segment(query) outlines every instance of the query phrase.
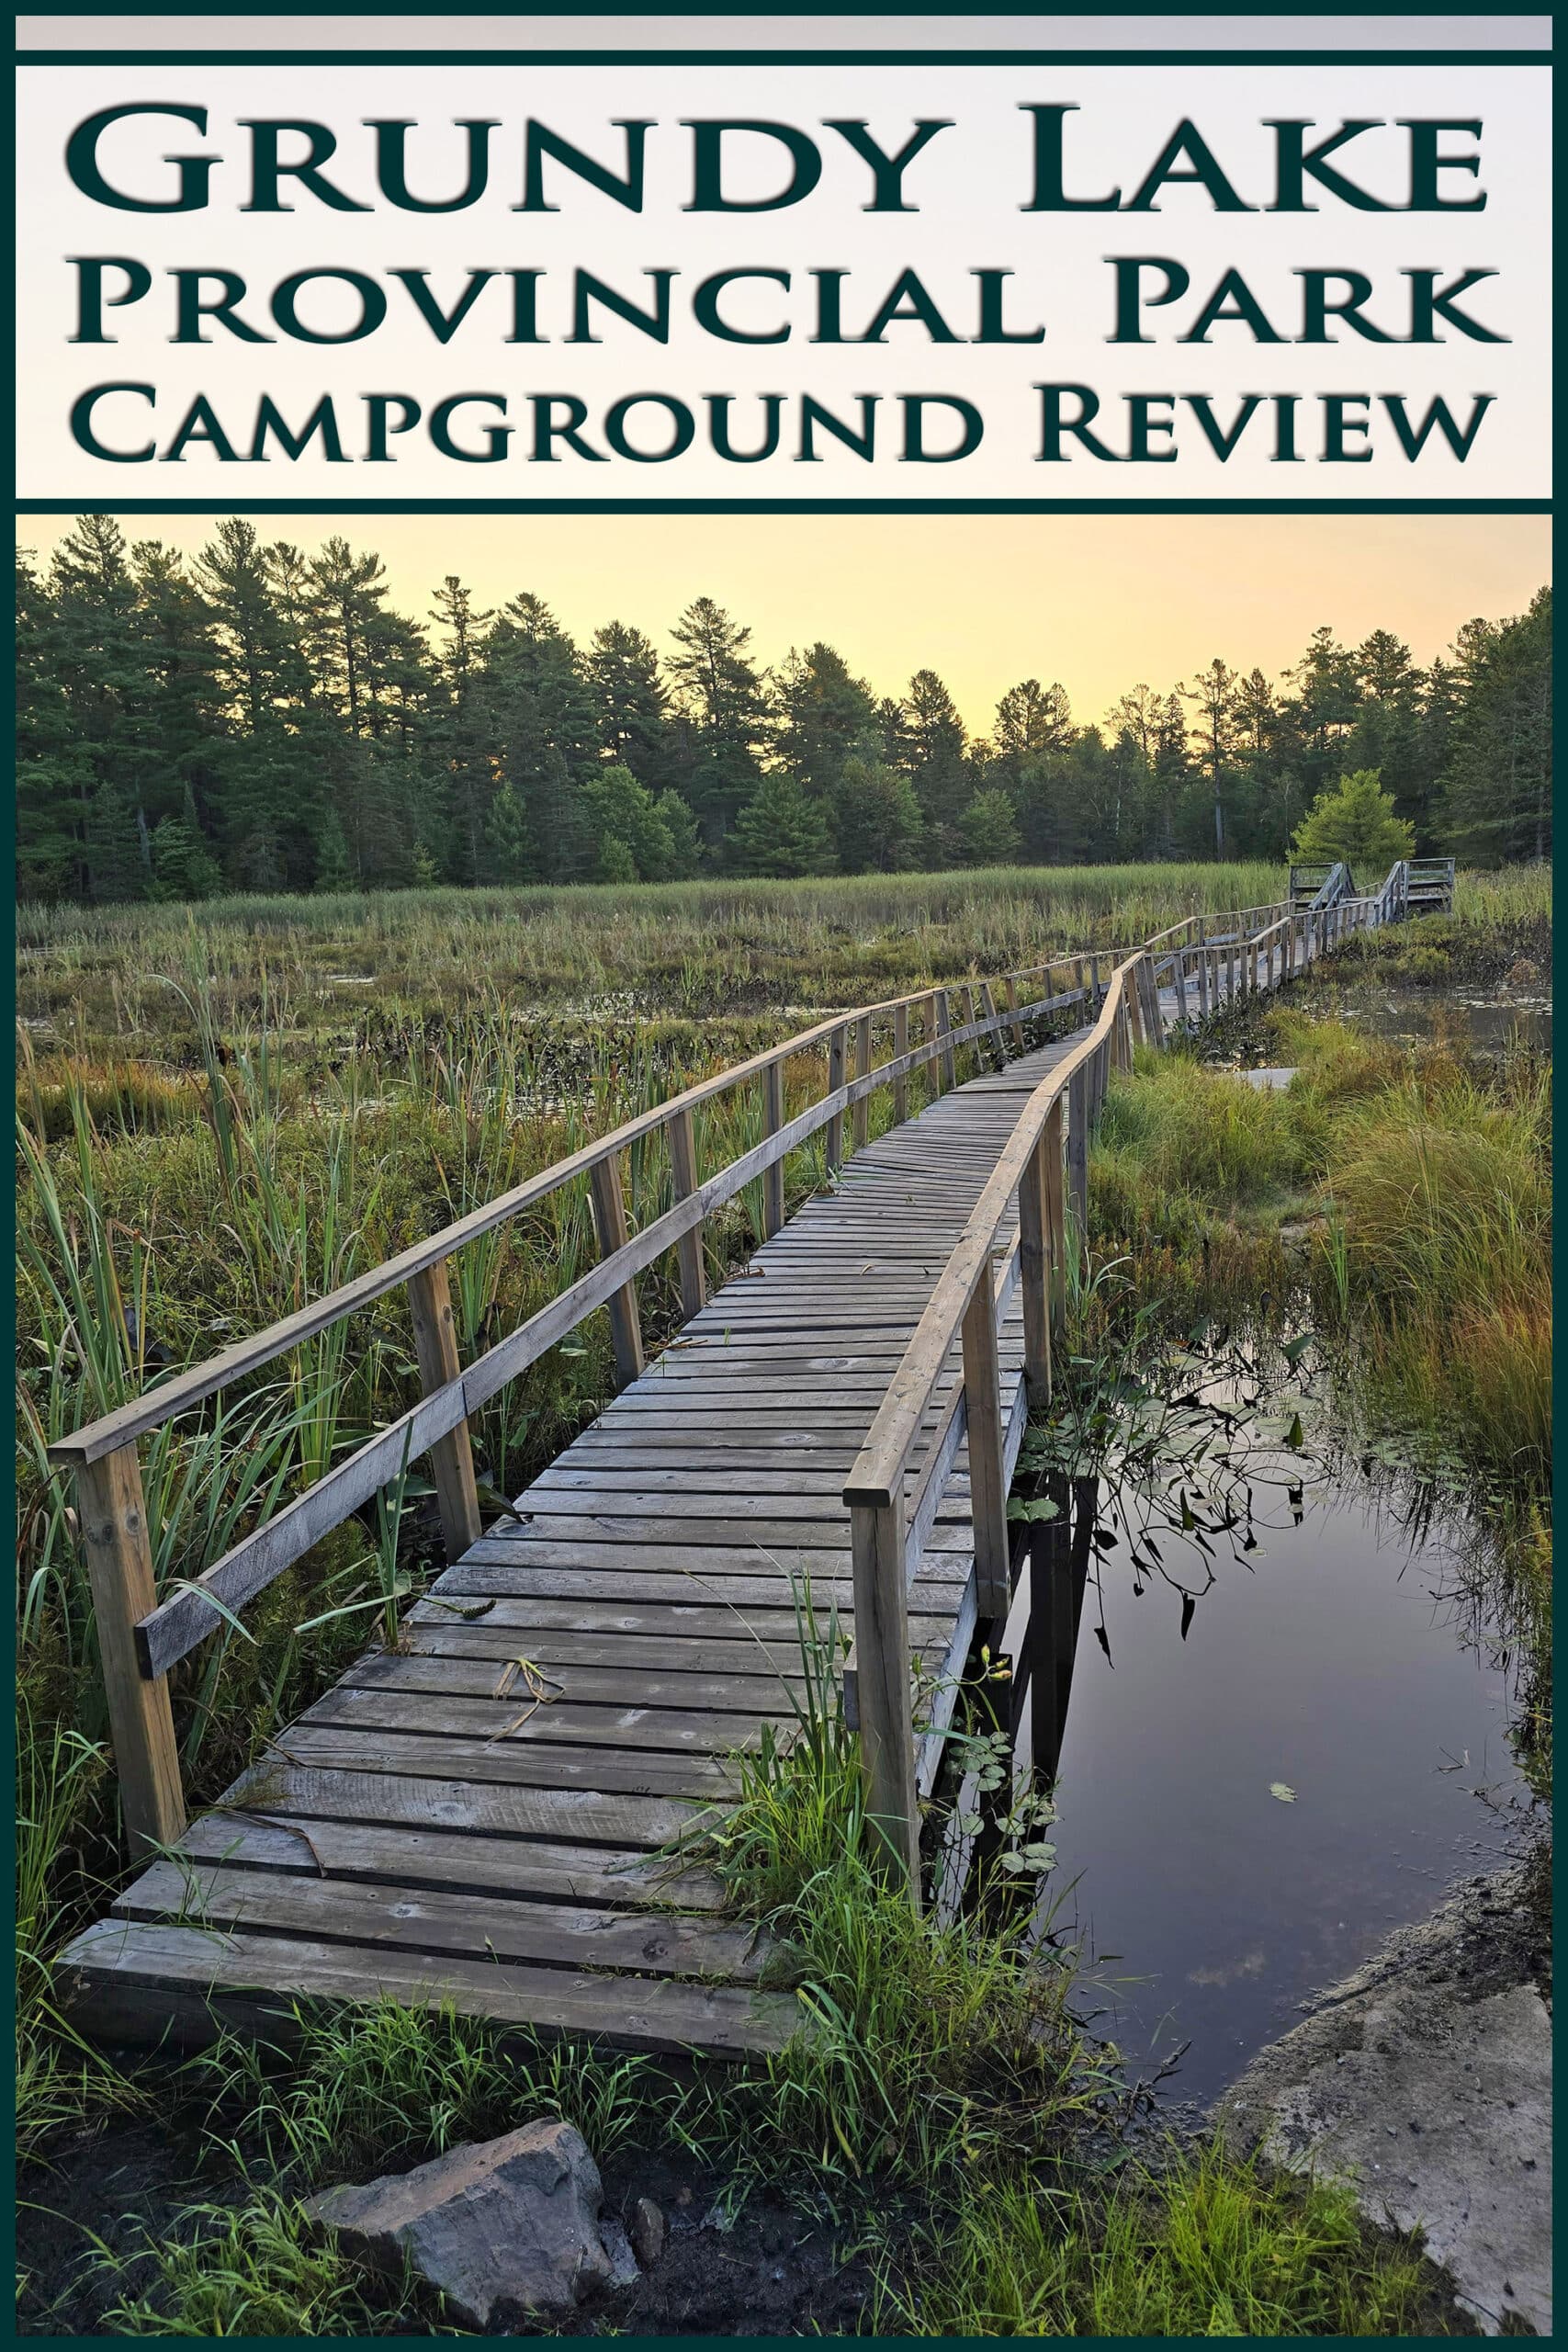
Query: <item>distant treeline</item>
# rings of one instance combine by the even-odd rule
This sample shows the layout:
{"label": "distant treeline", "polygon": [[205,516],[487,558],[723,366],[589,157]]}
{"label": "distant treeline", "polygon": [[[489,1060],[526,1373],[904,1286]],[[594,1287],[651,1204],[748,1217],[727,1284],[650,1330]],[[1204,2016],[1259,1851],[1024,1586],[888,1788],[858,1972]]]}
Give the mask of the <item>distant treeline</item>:
{"label": "distant treeline", "polygon": [[[18,560],[17,895],[94,901],[453,883],[658,879],[705,872],[776,875],[1226,856],[1281,859],[1313,797],[1345,773],[1376,768],[1424,852],[1450,851],[1480,865],[1551,853],[1550,592],[1513,620],[1465,623],[1449,658],[1422,670],[1388,630],[1348,649],[1325,626],[1280,679],[1221,661],[1168,690],[1135,684],[1098,723],[1075,721],[1064,687],[1027,678],[1002,695],[988,736],[969,736],[940,676],[919,669],[901,695],[881,696],[828,644],[813,641],[768,671],[751,654],[749,628],[705,596],[686,607],[664,652],[630,623],[611,619],[579,645],[531,592],[485,612],[456,574],[446,577],[423,621],[389,606],[381,559],[333,535],[313,555],[227,518],[191,561],[157,541],[129,542],[113,518],[84,516],[44,569]],[[910,597],[943,594],[940,567]]]}

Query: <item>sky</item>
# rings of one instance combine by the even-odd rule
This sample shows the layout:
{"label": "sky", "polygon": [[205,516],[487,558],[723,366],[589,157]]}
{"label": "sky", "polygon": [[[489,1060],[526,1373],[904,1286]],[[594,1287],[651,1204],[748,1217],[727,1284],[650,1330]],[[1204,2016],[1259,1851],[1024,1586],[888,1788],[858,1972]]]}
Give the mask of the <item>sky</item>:
{"label": "sky", "polygon": [[[1462,621],[1519,613],[1550,575],[1550,518],[1535,515],[290,515],[258,517],[263,534],[312,548],[334,530],[385,559],[390,604],[423,621],[442,576],[456,571],[483,609],[525,590],[541,595],[580,641],[611,618],[640,627],[664,652],[682,608],[708,594],[752,629],[752,652],[765,664],[822,639],[880,694],[901,694],[913,670],[931,667],[943,678],[972,731],[987,731],[998,696],[1026,676],[1064,684],[1079,721],[1098,720],[1122,692],[1141,682],[1165,691],[1221,655],[1234,666],[1277,675],[1293,662],[1322,622],[1352,645],[1381,626],[1404,639],[1423,665],[1446,650]],[[154,514],[123,518],[127,535],[196,550],[212,535],[212,517]],[[44,555],[71,527],[70,516],[29,515],[17,521],[18,542]]]}

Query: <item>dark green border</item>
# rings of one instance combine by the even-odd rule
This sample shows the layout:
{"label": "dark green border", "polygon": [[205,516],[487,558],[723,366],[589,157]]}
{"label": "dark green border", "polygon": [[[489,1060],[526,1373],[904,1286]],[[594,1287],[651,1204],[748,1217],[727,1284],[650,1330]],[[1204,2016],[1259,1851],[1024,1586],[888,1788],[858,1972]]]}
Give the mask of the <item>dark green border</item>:
{"label": "dark green border", "polygon": [[1005,65],[1129,67],[1193,64],[1252,67],[1441,65],[1551,67],[1551,51],[1532,50],[1245,50],[1181,48],[1167,50],[899,50],[879,47],[872,49],[694,50],[520,49],[151,49],[16,51],[17,68],[69,68],[81,66],[365,65],[441,64],[560,66],[863,65],[976,67]]}
{"label": "dark green border", "polygon": [[934,515],[956,513],[1003,515],[1098,514],[1168,513],[1179,515],[1238,514],[1551,514],[1552,499],[1282,499],[1168,498],[946,499],[913,498],[817,499],[626,498],[457,499],[334,498],[197,499],[195,498],[17,499],[17,516],[60,514],[265,514],[271,513],[372,515],[429,514],[740,514],[773,516],[898,514]]}

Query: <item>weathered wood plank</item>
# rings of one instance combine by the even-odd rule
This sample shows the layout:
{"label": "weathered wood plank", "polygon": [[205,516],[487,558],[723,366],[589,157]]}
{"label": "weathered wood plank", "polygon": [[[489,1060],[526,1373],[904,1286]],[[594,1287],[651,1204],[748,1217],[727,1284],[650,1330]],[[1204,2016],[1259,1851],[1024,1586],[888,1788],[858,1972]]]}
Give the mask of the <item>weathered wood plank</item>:
{"label": "weathered wood plank", "polygon": [[533,1961],[581,1969],[616,1969],[658,1976],[706,1977],[755,1984],[776,1951],[765,1937],[747,1923],[507,1898],[466,1887],[457,1893],[323,1876],[310,1870],[309,1854],[299,1851],[303,1870],[253,1871],[221,1862],[159,1860],[124,1891],[113,1905],[115,1917],[304,1937],[313,1941],[398,1948],[411,1954],[490,1956],[499,1961]]}
{"label": "weathered wood plank", "polygon": [[193,1823],[175,1850],[199,1860],[225,1862],[244,1870],[297,1872],[310,1867],[335,1879],[353,1878],[486,1894],[555,1897],[578,1902],[711,1911],[723,1907],[724,1889],[711,1872],[672,1867],[667,1860],[632,1848],[596,1848],[563,1842],[384,1825],[305,1814],[293,1818],[209,1814]]}
{"label": "weathered wood plank", "polygon": [[[762,1721],[708,1712],[684,1712],[675,1708],[577,1704],[570,1698],[541,1702],[522,1688],[502,1700],[436,1694],[379,1685],[339,1684],[304,1712],[287,1739],[293,1748],[301,1726],[384,1730],[468,1742],[513,1754],[533,1747],[604,1748],[619,1760],[637,1758],[635,1769],[641,1771],[645,1756],[722,1758],[761,1744]],[[790,1711],[783,1692],[769,1720],[776,1724],[789,1718]],[[465,1770],[477,1768],[467,1750],[449,1750],[453,1762],[461,1754]],[[590,1761],[581,1768],[590,1773],[598,1768]]]}
{"label": "weathered wood plank", "polygon": [[[687,1833],[703,1814],[703,1803],[645,1787],[614,1790],[553,1781],[456,1779],[450,1745],[432,1754],[432,1743],[402,1743],[393,1770],[387,1741],[378,1746],[342,1734],[307,1731],[299,1742],[302,1756],[297,1763],[279,1751],[243,1775],[209,1819],[328,1818],[370,1825],[489,1835],[513,1840],[565,1840],[573,1847],[659,1849]],[[705,1801],[722,1804],[722,1792]]]}
{"label": "weathered wood plank", "polygon": [[276,1752],[291,1764],[397,1776],[412,1781],[461,1774],[468,1782],[591,1792],[598,1794],[681,1797],[714,1803],[733,1792],[736,1774],[722,1756],[532,1740],[458,1739],[449,1733],[399,1732],[388,1726],[299,1720],[276,1744]]}
{"label": "weathered wood plank", "polygon": [[[574,1704],[602,1706],[613,1713],[642,1707],[684,1713],[720,1713],[753,1720],[778,1720],[790,1714],[789,1684],[778,1672],[640,1670],[630,1658],[618,1668],[556,1661],[547,1667],[514,1640],[505,1651],[423,1654],[386,1653],[363,1658],[346,1671],[340,1686],[488,1699],[508,1695],[513,1714],[526,1702],[531,1679],[517,1665],[523,1655],[548,1688]],[[795,1688],[802,1689],[797,1660]]]}
{"label": "weathered wood plank", "polygon": [[673,1980],[593,1974],[368,1946],[328,1945],[243,1932],[217,1935],[198,1928],[107,1919],[83,1932],[62,1956],[57,1981],[65,2005],[99,2033],[129,2041],[162,2041],[172,2026],[176,2042],[212,2038],[225,2024],[243,2019],[251,2030],[276,2034],[297,2001],[355,2006],[385,1997],[453,2007],[458,2013],[543,2032],[588,2037],[609,2035],[621,2047],[734,2054],[777,2050],[803,2023],[793,1995],[684,1984]]}

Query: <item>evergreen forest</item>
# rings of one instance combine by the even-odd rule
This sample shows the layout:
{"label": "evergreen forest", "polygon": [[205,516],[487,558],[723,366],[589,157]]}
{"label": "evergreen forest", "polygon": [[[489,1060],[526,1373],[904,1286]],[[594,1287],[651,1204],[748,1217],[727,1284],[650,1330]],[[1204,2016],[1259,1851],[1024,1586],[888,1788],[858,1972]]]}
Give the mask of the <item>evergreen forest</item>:
{"label": "evergreen forest", "polygon": [[1348,646],[1324,625],[1282,675],[1214,658],[1195,676],[1167,684],[1132,683],[1108,712],[1076,715],[1061,684],[1027,677],[1002,693],[987,735],[970,733],[939,674],[919,667],[897,694],[879,692],[826,642],[805,641],[772,669],[758,660],[746,622],[705,595],[688,604],[662,647],[630,621],[611,617],[579,643],[530,590],[483,610],[457,572],[445,577],[421,617],[394,609],[380,557],[333,533],[313,553],[225,517],[193,560],[101,515],[83,515],[47,563],[17,559],[17,897],[37,901],[186,900],[231,892],[326,892],[488,883],[633,882],[708,874],[787,876],[1222,858],[1282,859],[1314,799],[1344,775],[1375,772],[1422,854],[1449,853],[1475,866],[1551,855],[1551,592],[1513,618],[1464,621],[1448,654],[1423,669],[1388,629]]}

